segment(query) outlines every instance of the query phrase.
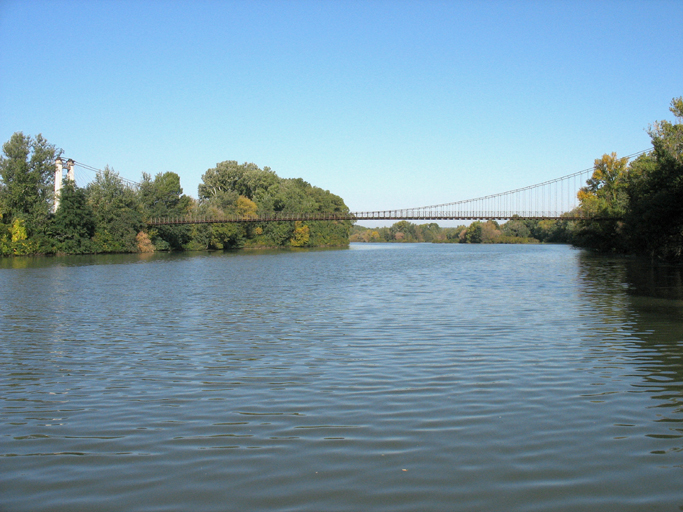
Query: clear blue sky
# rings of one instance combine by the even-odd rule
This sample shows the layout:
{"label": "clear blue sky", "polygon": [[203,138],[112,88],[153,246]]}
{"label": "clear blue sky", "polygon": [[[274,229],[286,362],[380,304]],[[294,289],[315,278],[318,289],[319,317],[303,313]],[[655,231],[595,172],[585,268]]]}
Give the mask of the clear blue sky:
{"label": "clear blue sky", "polygon": [[587,168],[605,152],[632,153],[649,147],[648,124],[659,119],[672,119],[667,107],[673,97],[683,95],[683,1],[329,1],[113,1],[0,1],[0,141],[7,141],[16,130],[32,135],[41,134],[75,160],[100,168],[110,165],[124,177],[138,181],[142,173],[177,172],[186,193],[195,197],[202,173],[224,159],[272,167],[281,177],[298,177],[342,196],[353,211],[414,207],[453,201],[520,187]]}

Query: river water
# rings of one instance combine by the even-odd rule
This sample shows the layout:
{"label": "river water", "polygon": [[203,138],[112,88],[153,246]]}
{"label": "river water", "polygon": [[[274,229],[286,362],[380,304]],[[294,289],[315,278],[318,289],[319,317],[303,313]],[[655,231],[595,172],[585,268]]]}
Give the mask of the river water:
{"label": "river water", "polygon": [[576,511],[683,510],[683,271],[669,267],[653,267],[630,260],[595,256],[561,245],[506,245],[353,244],[349,249],[6,259],[0,262],[0,511],[263,511]]}

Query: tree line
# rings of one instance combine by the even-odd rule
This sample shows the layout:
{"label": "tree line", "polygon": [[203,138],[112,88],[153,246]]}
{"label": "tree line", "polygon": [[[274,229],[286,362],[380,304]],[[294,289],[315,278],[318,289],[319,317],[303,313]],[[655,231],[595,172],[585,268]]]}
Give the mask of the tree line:
{"label": "tree line", "polygon": [[440,227],[437,223],[417,224],[407,221],[400,221],[389,227],[382,227],[370,228],[356,225],[352,227],[350,241],[355,242],[455,243],[505,243],[509,244],[530,243],[569,243],[573,222],[569,221],[543,220],[525,220],[514,218],[502,224],[494,220],[484,221],[475,221],[468,225],[462,225],[454,227]]}
{"label": "tree line", "polygon": [[299,179],[283,179],[268,167],[262,169],[253,163],[221,162],[203,174],[197,200],[184,194],[177,174],[171,171],[153,176],[143,173],[139,186],[132,187],[109,167],[98,173],[93,181],[82,188],[66,178],[63,182],[58,209],[53,212],[55,159],[64,153],[39,135],[33,138],[17,131],[3,146],[3,155],[0,159],[0,255],[121,253],[126,252],[151,252],[157,250],[215,250],[248,247],[299,247],[347,245],[351,223],[347,221],[220,224],[149,226],[146,221],[153,218],[192,215],[215,216],[239,215],[252,216],[263,213],[286,212],[349,212],[342,198]]}

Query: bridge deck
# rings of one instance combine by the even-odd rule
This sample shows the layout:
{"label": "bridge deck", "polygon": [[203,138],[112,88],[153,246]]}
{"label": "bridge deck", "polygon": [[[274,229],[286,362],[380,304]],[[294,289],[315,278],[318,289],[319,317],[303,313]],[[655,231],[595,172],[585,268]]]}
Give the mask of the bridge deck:
{"label": "bridge deck", "polygon": [[[468,221],[485,220],[509,220],[513,219],[526,220],[586,220],[586,217],[574,216],[563,216],[556,214],[543,215],[539,214],[523,215],[498,212],[487,212],[480,215],[474,214],[446,214],[440,215],[429,214],[401,215],[396,212],[345,213],[336,213],[304,214],[293,214],[283,213],[248,216],[206,217],[198,216],[157,218],[149,219],[147,225],[217,224],[222,223],[253,223],[276,222],[309,221],[334,221],[401,220],[418,220],[422,221],[431,220],[435,221],[439,220],[443,221],[458,220]],[[589,220],[608,220],[594,217]]]}

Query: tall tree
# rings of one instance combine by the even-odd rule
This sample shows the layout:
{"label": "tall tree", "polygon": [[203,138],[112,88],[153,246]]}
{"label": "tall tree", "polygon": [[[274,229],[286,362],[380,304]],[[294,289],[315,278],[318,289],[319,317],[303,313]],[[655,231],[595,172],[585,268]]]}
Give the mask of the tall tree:
{"label": "tall tree", "polygon": [[66,180],[60,192],[60,204],[54,219],[53,232],[57,250],[65,253],[76,254],[89,253],[93,251],[92,238],[95,232],[95,220],[93,211],[87,201],[85,191],[77,187],[71,180]]}
{"label": "tall tree", "polygon": [[138,248],[136,237],[144,226],[143,218],[136,191],[127,186],[115,171],[107,166],[102,172],[98,173],[94,181],[90,183],[86,189],[86,194],[89,204],[94,212],[95,224],[94,248],[96,252],[137,252]]}
{"label": "tall tree", "polygon": [[[146,219],[157,217],[179,217],[189,213],[193,205],[193,199],[183,194],[183,190],[180,184],[180,177],[174,171],[164,173],[158,173],[153,180],[149,174],[143,172],[143,178],[138,191],[143,214]],[[149,234],[151,241],[158,250],[181,250],[191,240],[192,227],[185,225],[158,226],[150,230]]]}
{"label": "tall tree", "polygon": [[225,161],[217,164],[215,168],[209,169],[202,177],[202,182],[198,188],[199,200],[209,200],[227,193],[237,193],[236,199],[240,194],[252,200],[257,190],[266,189],[280,181],[277,175],[269,168],[260,169],[256,164],[250,163],[239,164],[235,161]]}
{"label": "tall tree", "polygon": [[631,239],[631,247],[636,252],[643,252],[652,257],[674,260],[683,260],[683,96],[672,100],[670,108],[676,119],[673,123],[666,121],[656,122],[649,130],[654,148],[653,152],[636,160],[632,166],[629,184],[629,202],[628,229]]}
{"label": "tall tree", "polygon": [[580,189],[578,196],[580,203],[579,210],[588,220],[579,222],[574,238],[574,244],[582,247],[599,250],[604,252],[611,251],[623,252],[626,248],[626,240],[623,228],[623,221],[627,211],[628,200],[627,183],[627,170],[628,158],[618,158],[615,152],[595,160],[593,173],[586,186]]}
{"label": "tall tree", "polygon": [[34,138],[17,131],[3,146],[4,155],[0,157],[0,208],[4,214],[1,222],[11,226],[18,217],[26,228],[28,238],[36,244],[35,250],[45,250],[49,244],[48,235],[53,197],[54,169],[54,159],[63,153],[39,134]]}

